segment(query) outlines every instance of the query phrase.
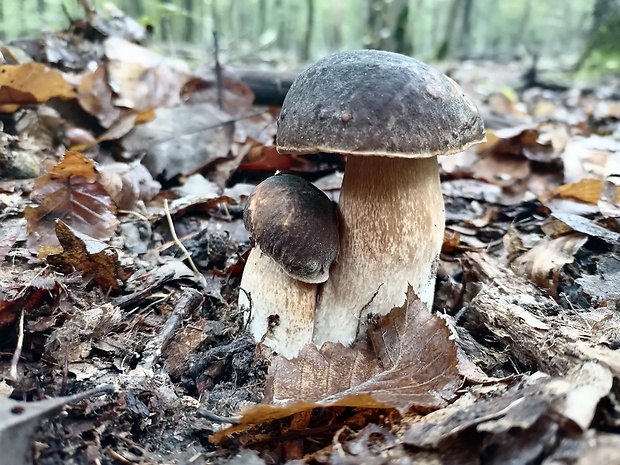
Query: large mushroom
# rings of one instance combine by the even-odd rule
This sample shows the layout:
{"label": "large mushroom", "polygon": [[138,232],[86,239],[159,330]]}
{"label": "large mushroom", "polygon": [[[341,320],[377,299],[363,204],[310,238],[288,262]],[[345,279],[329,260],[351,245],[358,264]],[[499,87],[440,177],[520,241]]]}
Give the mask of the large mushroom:
{"label": "large mushroom", "polygon": [[247,202],[244,212],[244,224],[256,243],[247,260],[240,287],[239,305],[248,309],[248,329],[257,342],[286,357],[295,357],[304,345],[312,342],[317,285],[328,279],[330,267],[338,252],[339,242],[337,213],[334,205],[324,193],[307,181],[299,177],[285,174],[278,174],[265,180],[254,189]]}
{"label": "large mushroom", "polygon": [[332,267],[329,280],[320,286],[315,317],[314,342],[320,346],[325,340],[350,344],[357,336],[368,313],[384,314],[394,307],[403,304],[409,283],[423,302],[432,305],[437,262],[442,243],[445,219],[444,206],[440,185],[437,156],[456,153],[485,140],[484,124],[475,106],[454,81],[437,70],[413,58],[385,51],[359,50],[335,53],[319,60],[299,75],[286,96],[278,122],[277,149],[280,153],[299,154],[326,152],[348,154],[338,208],[340,224],[340,252]]}

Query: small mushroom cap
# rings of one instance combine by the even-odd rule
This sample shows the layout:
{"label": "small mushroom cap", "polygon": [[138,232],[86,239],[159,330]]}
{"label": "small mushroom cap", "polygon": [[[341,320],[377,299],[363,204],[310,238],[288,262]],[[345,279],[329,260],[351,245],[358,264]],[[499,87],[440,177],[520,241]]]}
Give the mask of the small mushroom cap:
{"label": "small mushroom cap", "polygon": [[439,71],[415,59],[396,53],[374,50],[355,50],[335,53],[320,59],[299,75],[286,95],[278,121],[277,150],[281,153],[305,153],[324,152],[418,158],[459,152],[474,144],[485,141],[484,124],[474,104],[466,97],[458,84]]}
{"label": "small mushroom cap", "polygon": [[330,265],[337,256],[339,248],[339,235],[336,209],[328,197],[319,189],[307,181],[294,175],[278,174],[265,180],[255,188],[249,198],[244,211],[244,224],[264,253],[270,257],[283,268],[285,272],[295,279],[309,283],[319,283],[328,280]]}

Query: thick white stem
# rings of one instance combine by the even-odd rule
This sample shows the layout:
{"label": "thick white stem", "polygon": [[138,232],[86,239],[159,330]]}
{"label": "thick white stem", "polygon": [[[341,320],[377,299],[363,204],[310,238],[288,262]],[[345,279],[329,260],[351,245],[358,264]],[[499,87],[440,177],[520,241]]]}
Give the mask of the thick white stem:
{"label": "thick white stem", "polygon": [[279,265],[261,251],[259,247],[255,247],[250,253],[246,263],[240,286],[239,305],[247,310],[246,322],[256,342],[262,342],[264,346],[283,356],[290,358],[297,356],[304,345],[312,342],[317,285],[304,283],[288,276]]}
{"label": "thick white stem", "polygon": [[386,314],[395,306],[404,304],[406,288],[409,282],[422,301],[432,307],[437,260],[442,244],[445,219],[444,205],[440,185],[437,157],[414,159],[351,155],[348,158],[338,206],[341,224],[340,253],[331,268],[329,280],[320,286],[313,339],[318,346],[327,341],[351,344],[359,333],[365,332],[363,325],[368,314]]}

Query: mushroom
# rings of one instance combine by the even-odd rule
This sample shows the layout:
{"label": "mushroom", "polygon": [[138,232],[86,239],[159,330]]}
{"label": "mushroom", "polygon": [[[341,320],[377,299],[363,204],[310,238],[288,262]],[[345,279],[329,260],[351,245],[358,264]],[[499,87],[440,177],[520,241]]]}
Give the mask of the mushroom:
{"label": "mushroom", "polygon": [[317,284],[328,280],[330,266],[337,254],[339,246],[338,224],[335,206],[324,193],[306,180],[292,175],[278,174],[265,180],[254,189],[247,202],[244,212],[244,224],[257,244],[248,257],[242,278],[239,305],[250,309],[248,317],[249,330],[257,341],[262,341],[265,346],[286,357],[295,357],[304,345],[312,342]]}
{"label": "mushroom", "polygon": [[437,262],[443,239],[445,215],[440,183],[437,156],[457,153],[485,139],[484,124],[476,108],[454,81],[437,70],[415,59],[395,53],[373,50],[359,50],[335,53],[317,61],[298,76],[287,94],[278,120],[277,149],[280,153],[299,154],[326,152],[347,154],[347,162],[338,206],[341,238],[339,256],[332,266],[330,278],[319,290],[315,319],[314,342],[320,346],[325,340],[349,344],[360,334],[360,325],[369,314],[385,314],[394,307],[403,304],[408,283],[427,306],[432,307]]}

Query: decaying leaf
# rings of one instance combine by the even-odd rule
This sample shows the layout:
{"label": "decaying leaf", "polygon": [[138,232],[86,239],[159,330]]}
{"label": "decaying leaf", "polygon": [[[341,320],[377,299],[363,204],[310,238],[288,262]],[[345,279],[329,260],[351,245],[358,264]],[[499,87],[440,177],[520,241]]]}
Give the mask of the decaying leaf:
{"label": "decaying leaf", "polygon": [[118,261],[118,256],[116,250],[102,242],[77,231],[59,220],[56,220],[55,232],[63,249],[61,253],[47,256],[47,262],[60,272],[67,274],[75,270],[79,270],[85,275],[93,277],[94,281],[106,289],[119,290],[118,279],[124,282],[130,277],[131,271],[123,267]]}
{"label": "decaying leaf", "polygon": [[[596,179],[584,179],[584,180],[574,183],[565,184],[559,187],[552,193],[550,197],[574,199],[591,205],[596,205],[600,200],[603,189],[604,181]],[[616,187],[616,197],[620,192],[620,188]]]}
{"label": "decaying leaf", "polygon": [[442,319],[430,313],[409,287],[405,306],[393,309],[376,327],[368,331],[372,344],[372,351],[362,347],[346,348],[340,344],[325,343],[320,351],[312,345],[306,346],[298,357],[290,361],[280,356],[271,363],[264,402],[272,405],[255,406],[245,411],[240,425],[213,436],[215,443],[248,426],[290,416],[317,407],[354,407],[370,409],[395,409],[403,414],[412,411],[428,412],[445,406],[456,397],[456,391],[463,382],[458,370],[457,347],[451,336],[451,332]]}
{"label": "decaying leaf", "polygon": [[[599,401],[608,394],[612,386],[612,376],[608,369],[595,362],[586,362],[567,373],[567,377],[549,377],[540,373],[530,378],[517,383],[507,389],[501,386],[496,386],[490,389],[480,388],[461,398],[449,407],[430,414],[413,424],[404,434],[403,441],[408,445],[426,449],[443,449],[449,444],[458,447],[470,447],[478,450],[477,456],[484,454],[493,463],[529,463],[543,452],[544,441],[540,440],[542,435],[556,440],[576,429],[583,431],[588,429],[593,419]],[[493,444],[503,444],[502,448],[496,449]]]}
{"label": "decaying leaf", "polygon": [[96,117],[104,128],[108,128],[121,116],[121,109],[113,104],[114,95],[108,81],[107,76],[106,67],[100,64],[94,71],[85,75],[82,79],[78,88],[78,101],[84,110]]}
{"label": "decaying leaf", "polygon": [[113,37],[107,39],[104,44],[106,56],[109,61],[107,67],[108,74],[111,85],[117,95],[113,102],[116,106],[132,109],[138,112],[163,107],[170,107],[181,103],[180,92],[183,85],[190,77],[189,68],[187,64],[181,60],[163,57],[144,47],[135,44],[120,37]]}
{"label": "decaying leaf", "polygon": [[518,258],[517,258],[512,267],[520,274],[526,276],[539,286],[547,290],[552,295],[557,297],[557,288],[561,269],[565,265],[573,262],[574,256],[581,247],[587,242],[588,238],[586,235],[575,233],[555,238],[543,237],[533,248]]}
{"label": "decaying leaf", "polygon": [[27,465],[32,463],[31,452],[33,448],[33,437],[37,427],[43,419],[60,411],[66,404],[78,402],[94,395],[114,392],[114,386],[103,386],[71,396],[51,399],[38,402],[22,402],[10,399],[0,398],[0,450],[11,452],[2,458],[2,464],[19,465]]}
{"label": "decaying leaf", "polygon": [[11,112],[25,104],[45,102],[52,98],[70,99],[76,97],[73,88],[63,77],[59,71],[49,68],[43,64],[30,62],[19,65],[0,65],[0,112]]}
{"label": "decaying leaf", "polygon": [[46,350],[49,355],[60,362],[66,360],[71,363],[83,360],[90,354],[92,347],[98,340],[107,335],[110,330],[122,321],[121,309],[109,303],[102,305],[97,305],[91,308],[80,310],[61,326],[52,332],[46,343]]}
{"label": "decaying leaf", "polygon": [[212,162],[228,156],[234,135],[234,124],[229,116],[211,104],[205,103],[193,105],[183,105],[172,108],[158,108],[152,121],[136,126],[122,141],[124,147],[127,151],[135,153],[146,153],[143,163],[155,178],[163,174],[166,179],[170,179],[180,174],[189,175]]}
{"label": "decaying leaf", "polygon": [[34,252],[44,245],[56,246],[58,243],[54,232],[56,219],[61,219],[71,227],[96,239],[104,239],[110,237],[118,223],[115,215],[116,209],[104,186],[100,183],[100,175],[97,171],[93,162],[80,153],[68,151],[51,172],[37,178],[31,196],[40,204],[36,207],[27,206],[24,213],[28,224],[28,246]]}
{"label": "decaying leaf", "polygon": [[146,202],[150,200],[158,194],[161,188],[161,184],[153,179],[149,171],[141,163],[122,163],[118,162],[105,165],[101,167],[101,176],[100,180],[119,210],[132,210],[138,200]]}
{"label": "decaying leaf", "polygon": [[555,237],[566,232],[573,231],[584,234],[589,236],[598,238],[611,244],[616,244],[620,239],[620,233],[615,232],[598,225],[579,215],[568,213],[553,213],[551,217],[540,227],[548,236]]}
{"label": "decaying leaf", "polygon": [[28,283],[20,283],[14,284],[3,282],[0,291],[0,328],[4,327],[12,323],[19,316],[20,312],[26,313],[39,308],[54,301],[58,297],[59,291],[59,285],[51,276],[38,276]]}

